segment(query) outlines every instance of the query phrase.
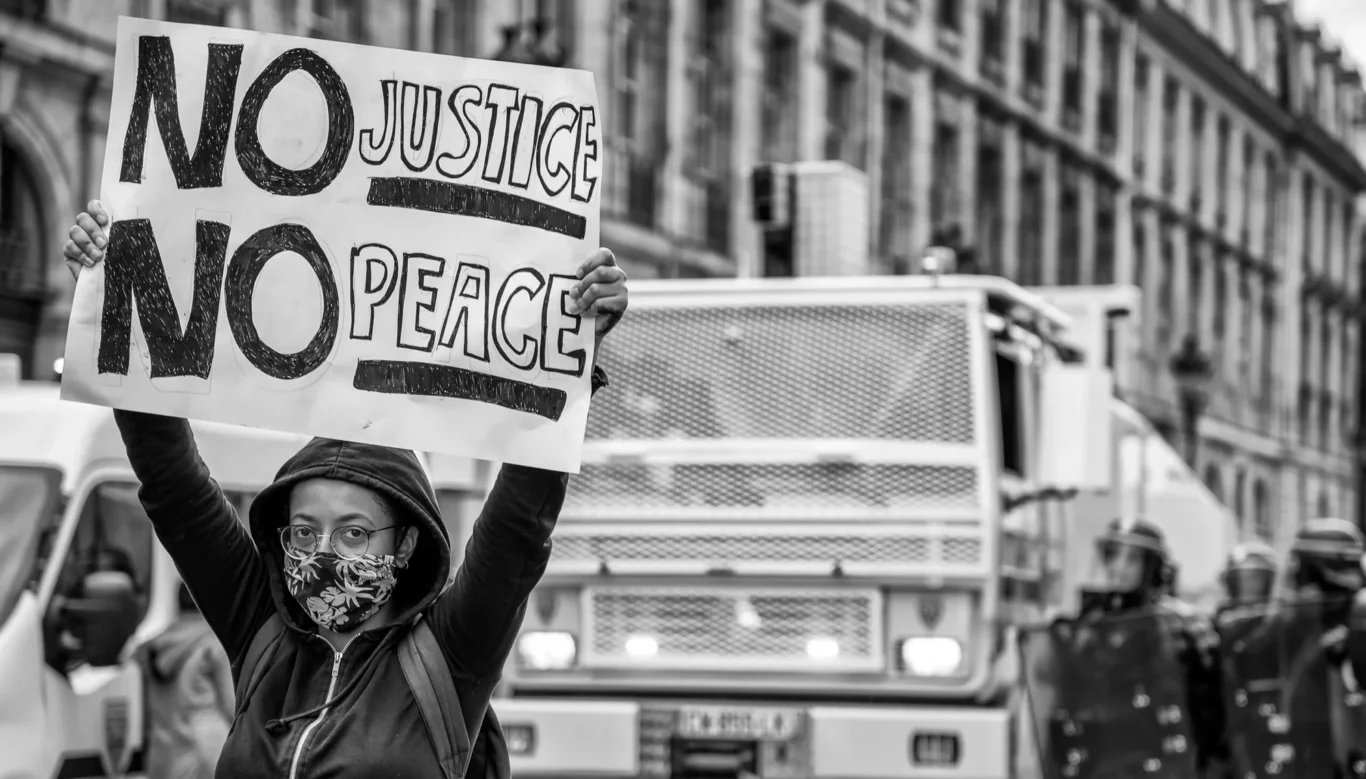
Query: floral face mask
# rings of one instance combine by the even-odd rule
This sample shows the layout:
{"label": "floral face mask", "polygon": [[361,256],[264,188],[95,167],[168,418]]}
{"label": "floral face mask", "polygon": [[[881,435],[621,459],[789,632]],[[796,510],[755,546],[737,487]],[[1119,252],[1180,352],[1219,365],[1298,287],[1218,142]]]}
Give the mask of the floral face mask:
{"label": "floral face mask", "polygon": [[396,580],[396,559],[390,555],[381,556],[366,554],[349,560],[324,551],[298,556],[287,554],[284,559],[284,572],[288,591],[319,626],[340,633],[348,633],[356,629],[372,616],[390,599]]}

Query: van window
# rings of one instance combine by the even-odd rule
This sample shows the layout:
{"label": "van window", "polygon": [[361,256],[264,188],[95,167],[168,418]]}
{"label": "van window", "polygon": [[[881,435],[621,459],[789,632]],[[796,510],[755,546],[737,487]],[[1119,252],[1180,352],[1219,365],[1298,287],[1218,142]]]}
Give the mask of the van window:
{"label": "van window", "polygon": [[137,485],[130,483],[106,483],[98,486],[91,492],[80,513],[80,518],[57,581],[55,596],[71,598],[78,597],[85,577],[97,571],[120,571],[128,574],[133,581],[140,601],[141,617],[145,612],[151,585],[154,533],[137,496]]}
{"label": "van window", "polygon": [[52,518],[57,514],[59,475],[53,470],[25,467],[0,467],[0,624],[4,623],[24,590],[35,584],[43,540],[55,525]]}

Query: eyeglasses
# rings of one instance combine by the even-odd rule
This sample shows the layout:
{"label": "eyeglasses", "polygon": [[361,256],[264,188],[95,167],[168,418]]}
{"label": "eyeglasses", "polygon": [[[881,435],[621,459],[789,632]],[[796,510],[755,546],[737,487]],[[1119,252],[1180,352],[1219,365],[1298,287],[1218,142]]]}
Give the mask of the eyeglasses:
{"label": "eyeglasses", "polygon": [[330,533],[319,533],[311,527],[299,525],[292,525],[281,528],[279,532],[282,545],[287,555],[299,560],[320,550],[321,538],[330,538],[332,551],[339,557],[346,559],[355,559],[367,554],[371,538],[374,534],[399,527],[395,525],[371,530],[360,526],[345,526],[337,529]]}

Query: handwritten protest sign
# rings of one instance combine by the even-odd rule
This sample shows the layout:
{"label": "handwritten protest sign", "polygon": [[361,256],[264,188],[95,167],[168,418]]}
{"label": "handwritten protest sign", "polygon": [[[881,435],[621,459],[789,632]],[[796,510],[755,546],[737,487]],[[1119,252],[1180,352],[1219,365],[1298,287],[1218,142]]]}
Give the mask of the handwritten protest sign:
{"label": "handwritten protest sign", "polygon": [[244,31],[120,18],[102,198],[113,219],[105,261],[80,274],[65,355],[62,397],[85,403],[471,456],[577,473],[589,404],[594,322],[570,313],[575,270],[598,247],[601,133],[591,73],[475,60]]}

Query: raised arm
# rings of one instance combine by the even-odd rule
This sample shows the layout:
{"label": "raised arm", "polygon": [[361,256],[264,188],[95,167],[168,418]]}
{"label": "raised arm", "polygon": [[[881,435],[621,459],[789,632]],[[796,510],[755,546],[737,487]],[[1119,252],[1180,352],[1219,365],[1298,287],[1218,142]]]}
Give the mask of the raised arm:
{"label": "raised arm", "polygon": [[[521,626],[528,597],[544,573],[551,554],[550,538],[567,492],[567,474],[506,464],[501,470],[472,531],[463,562],[450,589],[426,613],[455,673],[487,684],[499,675]],[[569,292],[565,312],[593,317],[597,345],[616,326],[628,307],[626,276],[609,250],[600,249],[577,269],[579,280]],[[591,383],[593,393],[607,384],[605,372],[594,365]]]}
{"label": "raised arm", "polygon": [[[551,554],[551,535],[567,493],[568,474],[515,465],[504,465],[472,530],[463,561],[449,590],[428,609],[427,616],[456,674],[478,679],[499,673],[520,628],[529,595],[543,575]],[[605,374],[595,368],[592,384],[594,392],[606,383]]]}
{"label": "raised arm", "polygon": [[185,420],[117,409],[114,414],[133,468],[140,483],[139,498],[163,546],[167,549],[204,617],[234,662],[240,659],[255,632],[273,609],[264,564],[249,533],[199,455],[189,423]]}

